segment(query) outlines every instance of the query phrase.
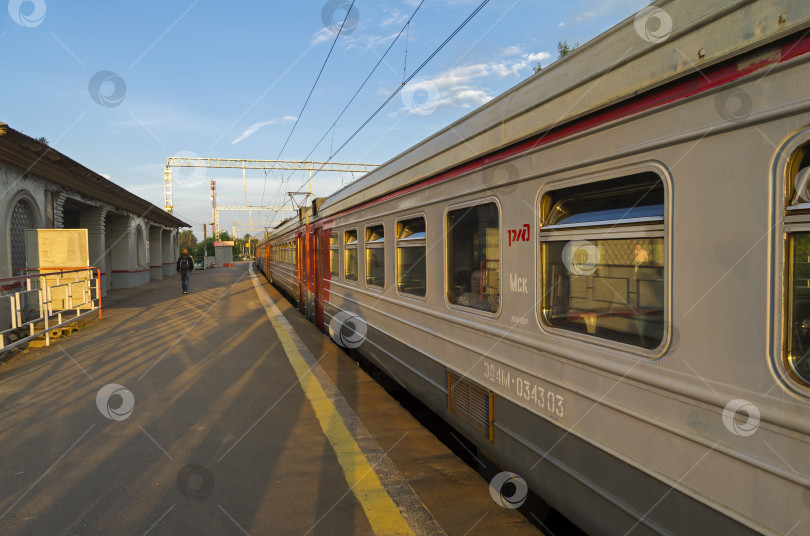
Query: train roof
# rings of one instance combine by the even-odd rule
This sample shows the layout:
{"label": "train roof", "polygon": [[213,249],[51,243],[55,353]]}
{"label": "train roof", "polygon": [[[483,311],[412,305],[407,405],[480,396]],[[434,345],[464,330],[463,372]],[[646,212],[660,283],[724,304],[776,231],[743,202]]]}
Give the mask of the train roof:
{"label": "train roof", "polygon": [[810,2],[803,0],[728,1],[724,0],[659,0],[620,23],[454,123],[405,151],[361,178],[328,197],[318,208],[318,217],[328,217],[416,183],[527,139],[533,135],[562,125],[740,54],[799,31],[810,26]]}

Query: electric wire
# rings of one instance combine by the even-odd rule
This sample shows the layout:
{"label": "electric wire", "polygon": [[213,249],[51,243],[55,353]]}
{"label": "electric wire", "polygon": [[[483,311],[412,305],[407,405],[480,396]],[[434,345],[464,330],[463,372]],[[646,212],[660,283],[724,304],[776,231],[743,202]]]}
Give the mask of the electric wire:
{"label": "electric wire", "polygon": [[[291,138],[297,126],[324,70],[327,64],[332,52],[351,13],[356,0],[352,0],[343,22],[340,26],[337,32],[327,55],[304,103],[293,125],[289,134],[275,160],[279,160],[283,152]],[[264,188],[263,186],[262,204],[264,199]]]}
{"label": "electric wire", "polygon": [[[394,90],[384,102],[355,131],[336,151],[329,156],[326,162],[331,162],[333,158],[355,138],[357,134],[367,126],[378,114],[405,86],[409,82],[445,47],[447,43],[467,25],[490,0],[483,0],[479,5],[422,63],[416,69],[398,88]],[[313,175],[314,176],[320,171],[316,171]]]}
{"label": "electric wire", "polygon": [[[422,0],[414,10],[400,31],[385,51],[351,98],[331,125],[316,143],[303,160],[309,160],[310,156],[314,153],[331,131],[332,135],[332,142],[330,146],[330,154],[334,145],[334,139],[335,127],[340,120],[381,64],[401,36],[409,27],[409,25],[425,1]],[[277,192],[276,197],[280,194],[281,186],[283,186],[284,179],[282,176],[282,184]],[[403,78],[406,76],[403,72]]]}
{"label": "electric wire", "polygon": [[[332,124],[323,135],[304,159],[307,160],[331,131],[334,133],[333,129],[353,102],[388,54],[394,45],[409,26],[410,22],[419,10],[424,2],[424,0],[422,0],[410,16],[406,23],[375,65],[357,90]],[[330,146],[330,154],[332,148]]]}

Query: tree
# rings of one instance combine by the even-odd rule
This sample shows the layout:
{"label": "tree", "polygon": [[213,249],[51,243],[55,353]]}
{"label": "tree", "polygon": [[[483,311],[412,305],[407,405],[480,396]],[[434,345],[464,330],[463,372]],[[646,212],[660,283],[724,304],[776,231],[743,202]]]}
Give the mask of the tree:
{"label": "tree", "polygon": [[44,144],[48,145],[49,143],[46,137],[43,136],[41,137],[36,138],[36,141],[38,141]]}
{"label": "tree", "polygon": [[181,231],[179,235],[179,243],[180,249],[187,249],[191,252],[195,251],[198,241],[192,230],[187,229]]}
{"label": "tree", "polygon": [[558,60],[569,54],[574,50],[580,46],[580,42],[576,42],[574,45],[570,45],[564,40],[557,43],[558,56]]}
{"label": "tree", "polygon": [[542,66],[540,62],[539,61],[533,69],[535,74],[536,73],[539,72],[542,70]]}
{"label": "tree", "polygon": [[214,247],[213,245],[214,241],[213,237],[208,237],[202,242],[197,244],[194,251],[194,255],[200,257],[206,255],[206,249],[208,256],[214,256]]}

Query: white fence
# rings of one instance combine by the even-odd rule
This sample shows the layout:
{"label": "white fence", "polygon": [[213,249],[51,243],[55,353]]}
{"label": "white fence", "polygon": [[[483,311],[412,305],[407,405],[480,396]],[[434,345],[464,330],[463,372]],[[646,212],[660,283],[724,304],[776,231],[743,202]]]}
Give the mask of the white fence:
{"label": "white fence", "polygon": [[64,326],[79,319],[95,313],[101,318],[100,270],[96,267],[78,269],[50,270],[37,270],[29,275],[0,279],[0,353],[24,344],[34,338],[44,335],[46,345],[50,344],[51,331]]}

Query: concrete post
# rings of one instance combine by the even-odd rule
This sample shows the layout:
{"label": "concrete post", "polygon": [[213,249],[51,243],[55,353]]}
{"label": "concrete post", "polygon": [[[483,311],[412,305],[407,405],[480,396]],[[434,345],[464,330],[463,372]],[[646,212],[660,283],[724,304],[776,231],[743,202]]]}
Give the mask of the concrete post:
{"label": "concrete post", "polygon": [[150,279],[155,280],[163,280],[163,253],[162,228],[158,226],[153,225],[149,227],[149,259]]}
{"label": "concrete post", "polygon": [[134,262],[129,253],[134,250],[131,222],[130,218],[126,216],[112,215],[107,218],[107,224],[109,244],[108,248],[109,252],[111,281],[110,288],[131,288],[130,275]]}
{"label": "concrete post", "polygon": [[105,221],[108,210],[109,209],[99,207],[91,209],[83,210],[80,213],[80,223],[81,227],[87,229],[88,234],[89,257],[91,265],[99,267],[102,279],[100,285],[102,292],[102,296],[106,295],[106,280],[109,276],[106,264],[106,230]]}
{"label": "concrete post", "polygon": [[176,268],[176,259],[173,255],[171,238],[172,236],[172,230],[163,228],[162,237],[163,270],[164,276],[169,277],[175,274]]}

